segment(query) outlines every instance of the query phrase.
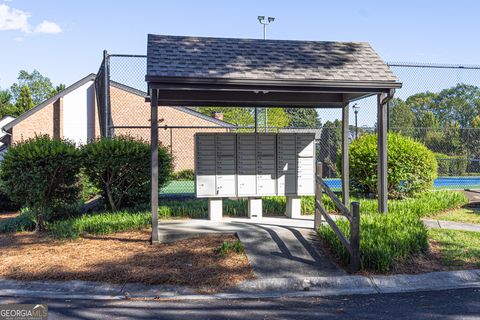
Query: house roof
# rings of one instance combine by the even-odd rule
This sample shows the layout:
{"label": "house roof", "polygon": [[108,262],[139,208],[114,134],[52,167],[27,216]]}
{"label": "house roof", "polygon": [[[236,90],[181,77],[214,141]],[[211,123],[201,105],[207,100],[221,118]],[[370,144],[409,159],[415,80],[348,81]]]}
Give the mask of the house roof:
{"label": "house roof", "polygon": [[289,40],[270,40],[194,37],[155,35],[149,34],[147,50],[147,70],[146,81],[153,81],[162,78],[230,79],[312,81],[316,81],[390,83],[395,86],[397,79],[390,69],[368,43],[364,42],[297,41]]}
{"label": "house roof", "polygon": [[47,106],[53,103],[60,98],[75,90],[80,87],[86,83],[90,81],[94,81],[96,74],[92,73],[76,82],[70,86],[61,91],[33,108],[25,112],[14,120],[2,127],[3,130],[7,131],[9,130],[22,121]]}
{"label": "house roof", "polygon": [[[8,122],[2,122],[6,117],[0,120],[0,128],[6,131],[9,130],[22,121],[47,106],[53,103],[60,98],[75,90],[90,81],[94,81],[97,74],[91,73],[60,92],[31,109],[16,118],[12,118],[12,121]],[[235,127],[232,124],[219,120],[196,111],[185,107],[172,107],[178,110],[211,122],[223,127]],[[110,85],[126,91],[143,97],[147,96],[147,93],[142,91],[120,83],[112,81],[110,81]]]}
{"label": "house roof", "polygon": [[390,97],[401,84],[389,68],[367,42],[339,42],[213,38],[155,35],[148,35],[147,54],[147,73],[145,78],[150,88],[161,93],[155,96],[158,105],[181,106],[240,106],[340,108],[349,102],[377,94],[386,94]]}
{"label": "house roof", "polygon": [[[229,123],[204,114],[193,109],[187,107],[179,106],[172,106],[171,108],[205,120],[226,128],[234,128],[235,126]],[[149,95],[145,92],[137,89],[114,81],[110,81],[111,86],[112,86],[130,93],[143,97],[147,97]]]}

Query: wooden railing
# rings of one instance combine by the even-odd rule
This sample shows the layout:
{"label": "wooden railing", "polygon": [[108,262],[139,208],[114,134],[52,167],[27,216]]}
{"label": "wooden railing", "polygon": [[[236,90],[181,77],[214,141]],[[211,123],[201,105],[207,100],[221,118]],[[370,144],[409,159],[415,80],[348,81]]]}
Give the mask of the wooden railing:
{"label": "wooden railing", "polygon": [[[360,207],[358,202],[352,202],[350,210],[345,206],[335,194],[326,184],[322,177],[322,162],[317,163],[316,174],[315,203],[315,229],[317,230],[322,222],[322,216],[339,238],[344,247],[346,248],[350,255],[350,263],[349,267],[353,272],[360,270]],[[349,221],[350,225],[350,236],[348,240],[346,237],[326,210],[322,203],[322,197],[324,191],[333,201],[339,213]]]}

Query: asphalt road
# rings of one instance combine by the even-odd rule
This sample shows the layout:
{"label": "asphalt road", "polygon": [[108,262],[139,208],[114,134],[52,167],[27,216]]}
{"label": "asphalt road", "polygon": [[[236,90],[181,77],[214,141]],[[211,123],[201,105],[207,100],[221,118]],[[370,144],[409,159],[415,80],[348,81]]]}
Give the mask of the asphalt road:
{"label": "asphalt road", "polygon": [[462,289],[456,290],[394,294],[343,296],[315,298],[290,298],[251,300],[210,300],[176,301],[169,300],[157,301],[130,301],[56,300],[41,300],[37,299],[0,297],[0,303],[47,303],[49,307],[49,319],[190,319],[308,319],[458,319],[480,319],[480,289]]}

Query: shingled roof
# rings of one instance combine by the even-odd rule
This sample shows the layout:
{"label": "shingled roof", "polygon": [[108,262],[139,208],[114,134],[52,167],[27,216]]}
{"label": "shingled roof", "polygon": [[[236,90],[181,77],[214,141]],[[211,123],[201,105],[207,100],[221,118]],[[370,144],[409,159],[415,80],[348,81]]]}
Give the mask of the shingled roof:
{"label": "shingled roof", "polygon": [[399,87],[396,77],[369,44],[364,42],[335,42],[313,41],[269,40],[196,37],[155,35],[149,34],[148,38],[147,59],[147,81],[153,81],[164,78],[226,79],[253,80],[274,80],[339,82],[390,83],[392,87]]}

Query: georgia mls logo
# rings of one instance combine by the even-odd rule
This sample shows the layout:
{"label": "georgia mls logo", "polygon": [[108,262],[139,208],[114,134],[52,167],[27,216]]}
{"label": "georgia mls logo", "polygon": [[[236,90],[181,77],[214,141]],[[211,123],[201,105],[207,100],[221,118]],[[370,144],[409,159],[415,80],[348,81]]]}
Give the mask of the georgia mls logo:
{"label": "georgia mls logo", "polygon": [[10,305],[0,305],[0,320],[41,320],[48,319],[48,309],[47,305],[41,304],[35,304],[37,305],[29,304],[12,304]]}
{"label": "georgia mls logo", "polygon": [[38,304],[33,308],[32,313],[32,317],[39,317],[37,318],[47,317],[48,315],[47,307],[44,305]]}

